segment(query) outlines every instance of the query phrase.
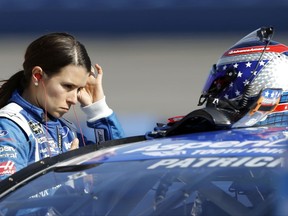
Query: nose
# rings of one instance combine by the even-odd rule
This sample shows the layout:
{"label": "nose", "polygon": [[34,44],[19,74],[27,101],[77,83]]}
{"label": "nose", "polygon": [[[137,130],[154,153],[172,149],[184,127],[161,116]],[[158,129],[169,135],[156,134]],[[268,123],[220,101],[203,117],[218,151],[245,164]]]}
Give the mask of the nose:
{"label": "nose", "polygon": [[73,105],[75,105],[76,104],[78,100],[77,97],[77,93],[78,93],[76,89],[75,91],[71,91],[68,96],[67,101],[68,102]]}

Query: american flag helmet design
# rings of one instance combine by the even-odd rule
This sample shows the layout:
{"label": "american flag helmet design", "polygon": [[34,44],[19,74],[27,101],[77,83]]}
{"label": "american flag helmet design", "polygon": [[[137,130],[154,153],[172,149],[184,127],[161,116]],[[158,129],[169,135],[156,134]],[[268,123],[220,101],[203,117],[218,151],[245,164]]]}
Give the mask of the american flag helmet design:
{"label": "american flag helmet design", "polygon": [[[285,45],[269,39],[269,41],[261,41],[259,37],[255,36],[257,31],[257,30],[238,42],[222,55],[216,64],[212,68],[202,91],[202,96],[216,98],[220,100],[239,101],[243,99],[244,95],[250,99],[258,96],[261,91],[266,88],[282,88],[284,93],[288,91],[288,47]],[[234,74],[233,77],[229,77],[232,70]],[[249,85],[249,91],[247,90]]]}
{"label": "american flag helmet design", "polygon": [[[250,91],[246,93],[248,97],[255,97],[259,94],[262,89],[269,88],[281,88],[287,91],[288,89],[288,57],[285,53],[269,52],[265,52],[262,57],[260,61],[256,58],[260,56],[256,54],[249,54],[233,56],[232,58],[223,56],[216,65],[216,76],[224,75],[228,67],[233,67],[237,73],[237,77],[227,85],[224,90],[217,95],[221,98],[224,97],[230,100],[237,100],[241,98],[248,85],[250,85]],[[280,46],[279,45],[272,45],[274,49]],[[288,47],[286,47],[286,48],[288,52]]]}

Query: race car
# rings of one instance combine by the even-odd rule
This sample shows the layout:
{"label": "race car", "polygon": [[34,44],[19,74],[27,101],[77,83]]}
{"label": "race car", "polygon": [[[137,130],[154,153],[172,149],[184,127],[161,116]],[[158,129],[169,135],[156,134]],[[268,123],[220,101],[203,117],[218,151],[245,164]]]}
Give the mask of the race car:
{"label": "race car", "polygon": [[285,153],[288,140],[288,132],[286,128],[278,128],[261,127],[257,128],[246,128],[193,133],[147,140],[143,135],[105,142],[100,146],[91,145],[54,157],[44,159],[21,170],[0,183],[0,215],[108,215],[174,215],[243,215],[248,216],[279,215],[285,201],[282,184],[285,172],[284,164],[285,160]]}

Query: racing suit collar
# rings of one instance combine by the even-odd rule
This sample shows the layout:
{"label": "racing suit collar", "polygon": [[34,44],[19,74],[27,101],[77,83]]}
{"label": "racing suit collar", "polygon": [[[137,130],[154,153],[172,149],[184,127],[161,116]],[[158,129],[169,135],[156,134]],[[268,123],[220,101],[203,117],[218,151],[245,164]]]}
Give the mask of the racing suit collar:
{"label": "racing suit collar", "polygon": [[[36,119],[42,123],[45,118],[42,117],[45,116],[45,113],[43,109],[36,106],[32,104],[27,101],[21,96],[19,91],[17,90],[15,90],[12,95],[8,102],[10,103],[11,102],[17,103],[19,105],[31,115],[33,115],[35,119]],[[53,121],[53,118],[52,119]]]}

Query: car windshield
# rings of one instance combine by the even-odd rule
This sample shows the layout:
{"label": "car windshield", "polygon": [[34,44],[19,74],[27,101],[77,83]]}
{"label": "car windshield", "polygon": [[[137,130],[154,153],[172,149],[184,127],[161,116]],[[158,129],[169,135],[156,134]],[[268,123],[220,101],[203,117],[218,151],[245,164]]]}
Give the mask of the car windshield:
{"label": "car windshield", "polygon": [[[205,159],[198,161],[192,168],[191,164],[193,159],[187,158],[182,160],[176,159],[164,159],[115,162],[56,167],[52,168],[44,174],[8,194],[0,200],[0,215],[108,215],[187,215],[270,215],[275,209],[269,209],[276,201],[276,187],[279,174],[278,168],[268,168],[273,166],[272,162],[265,167],[258,167],[260,160],[245,157],[237,159],[233,166],[227,167],[216,166],[211,163],[205,167],[203,166]],[[256,166],[253,168],[247,167],[248,163]]]}

